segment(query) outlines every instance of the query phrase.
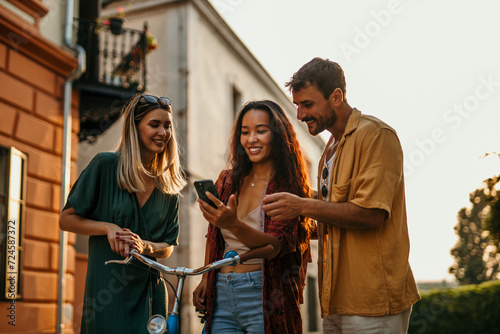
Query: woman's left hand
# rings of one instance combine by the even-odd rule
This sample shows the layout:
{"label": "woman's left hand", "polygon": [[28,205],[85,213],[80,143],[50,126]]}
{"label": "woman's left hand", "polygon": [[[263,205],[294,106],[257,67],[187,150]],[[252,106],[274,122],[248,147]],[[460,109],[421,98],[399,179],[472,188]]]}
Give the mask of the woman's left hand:
{"label": "woman's left hand", "polygon": [[123,228],[122,231],[116,232],[116,239],[122,241],[124,246],[121,255],[125,257],[128,256],[129,249],[134,249],[140,254],[147,253],[148,247],[147,243],[142,240],[139,235],[134,233],[130,230],[126,228]]}
{"label": "woman's left hand", "polygon": [[229,197],[228,204],[227,206],[212,194],[208,192],[206,192],[207,197],[218,207],[216,209],[204,201],[199,199],[198,200],[199,205],[205,219],[211,224],[217,227],[224,229],[229,229],[235,226],[235,224],[238,220],[236,212],[236,200],[234,194]]}

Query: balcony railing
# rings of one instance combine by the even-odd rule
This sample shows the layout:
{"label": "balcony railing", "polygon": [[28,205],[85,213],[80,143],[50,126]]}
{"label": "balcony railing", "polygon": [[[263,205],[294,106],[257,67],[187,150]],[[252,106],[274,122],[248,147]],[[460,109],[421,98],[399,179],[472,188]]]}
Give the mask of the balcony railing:
{"label": "balcony railing", "polygon": [[77,19],[75,30],[77,44],[81,45],[86,51],[86,70],[73,85],[79,90],[80,96],[79,110],[80,116],[80,128],[79,137],[80,141],[94,141],[119,118],[121,109],[125,102],[137,93],[145,92],[146,86],[146,54],[148,49],[147,40],[147,23],[143,31],[126,28],[109,20],[103,22]]}
{"label": "balcony railing", "polygon": [[146,69],[145,62],[147,25],[143,31],[122,27],[121,24],[116,24],[109,19],[103,22],[77,19],[78,24],[76,33],[77,37],[77,44],[81,45],[86,51],[87,69],[76,83],[79,88],[86,91],[95,91],[104,94],[121,97],[146,90]]}

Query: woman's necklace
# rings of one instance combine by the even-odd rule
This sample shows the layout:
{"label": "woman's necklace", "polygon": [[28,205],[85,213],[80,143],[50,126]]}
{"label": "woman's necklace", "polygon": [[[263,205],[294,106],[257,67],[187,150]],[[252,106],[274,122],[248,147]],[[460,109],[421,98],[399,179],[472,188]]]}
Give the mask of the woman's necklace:
{"label": "woman's necklace", "polygon": [[267,180],[268,181],[272,176],[272,174],[266,177],[259,179],[255,180],[254,177],[253,170],[252,172],[252,176],[251,187],[255,187],[255,183],[263,180]]}

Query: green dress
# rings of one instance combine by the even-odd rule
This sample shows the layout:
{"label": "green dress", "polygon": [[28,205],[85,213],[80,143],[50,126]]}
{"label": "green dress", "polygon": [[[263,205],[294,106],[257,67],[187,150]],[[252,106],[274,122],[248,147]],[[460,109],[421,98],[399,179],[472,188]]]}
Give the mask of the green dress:
{"label": "green dress", "polygon": [[[112,251],[106,236],[90,236],[89,243],[88,265],[81,328],[81,333],[147,333],[146,327],[149,317],[154,314],[161,314],[165,317],[167,312],[165,284],[156,271],[147,267],[135,259],[130,265],[112,264],[105,265],[105,261],[124,258]],[[118,188],[117,179],[118,153],[107,152],[96,155],[87,168],[83,171],[71,190],[65,208],[73,207],[78,215],[94,220],[110,222],[129,229],[145,240],[156,242],[165,242],[171,245],[177,245],[179,230],[178,216],[179,206],[179,196],[166,194],[155,188],[148,200],[141,209],[136,195]]]}

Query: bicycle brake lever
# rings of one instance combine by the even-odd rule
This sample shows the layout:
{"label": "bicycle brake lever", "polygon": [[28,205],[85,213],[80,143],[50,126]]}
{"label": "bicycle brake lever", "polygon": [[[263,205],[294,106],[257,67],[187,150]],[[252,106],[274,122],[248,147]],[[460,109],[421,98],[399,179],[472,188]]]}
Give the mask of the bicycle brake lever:
{"label": "bicycle brake lever", "polygon": [[105,262],[105,266],[106,265],[110,263],[127,264],[129,264],[133,258],[133,255],[129,255],[126,259],[122,260],[110,260]]}

